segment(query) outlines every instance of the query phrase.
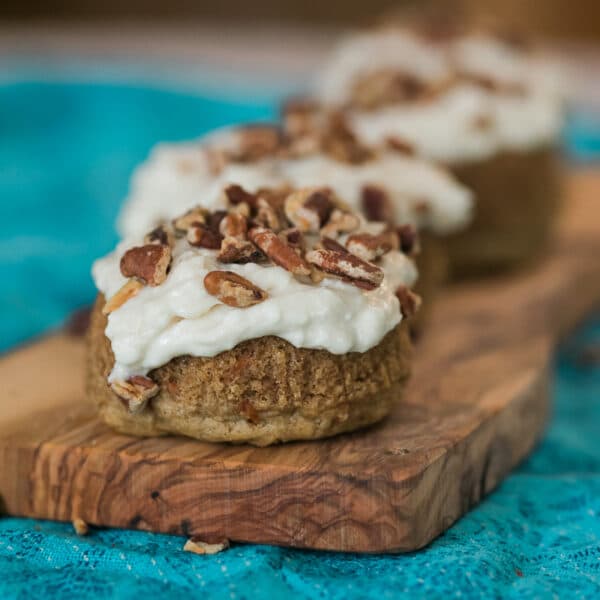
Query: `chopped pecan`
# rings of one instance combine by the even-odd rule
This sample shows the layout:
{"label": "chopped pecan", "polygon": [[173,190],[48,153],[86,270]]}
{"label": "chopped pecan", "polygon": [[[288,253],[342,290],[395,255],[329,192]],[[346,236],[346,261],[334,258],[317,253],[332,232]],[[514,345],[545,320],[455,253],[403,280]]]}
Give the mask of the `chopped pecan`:
{"label": "chopped pecan", "polygon": [[345,246],[344,246],[335,240],[331,238],[327,237],[322,237],[319,243],[319,247],[320,247],[326,250],[332,250],[338,252],[345,253],[349,252],[348,251]]}
{"label": "chopped pecan", "polygon": [[388,148],[392,150],[408,156],[414,156],[416,152],[414,146],[409,142],[397,136],[389,136],[386,140],[386,144]]}
{"label": "chopped pecan", "polygon": [[298,255],[294,249],[283,241],[271,230],[261,227],[255,227],[249,230],[249,238],[271,261],[289,271],[298,277],[308,277],[311,273],[310,267],[303,258]]}
{"label": "chopped pecan", "polygon": [[129,300],[137,295],[145,285],[136,279],[130,279],[106,302],[102,310],[103,315],[107,315],[118,309]]}
{"label": "chopped pecan", "polygon": [[246,237],[248,226],[247,220],[245,216],[241,214],[233,212],[231,212],[223,217],[219,225],[219,232],[225,237],[230,237],[242,239]]}
{"label": "chopped pecan", "polygon": [[209,215],[209,211],[201,207],[194,207],[183,215],[174,219],[172,223],[176,234],[180,236],[186,235],[189,229],[193,226],[199,224],[205,224],[207,216]]}
{"label": "chopped pecan", "polygon": [[360,225],[360,219],[356,214],[335,208],[332,212],[327,224],[321,228],[321,235],[325,237],[335,238],[340,234],[354,232]]}
{"label": "chopped pecan", "polygon": [[242,186],[235,184],[231,184],[224,189],[224,193],[228,201],[231,205],[237,205],[245,202],[251,207],[256,206],[256,195],[245,190]]}
{"label": "chopped pecan", "polygon": [[216,297],[223,303],[229,306],[243,308],[257,304],[265,300],[268,296],[266,292],[243,277],[235,273],[228,271],[212,271],[207,274],[204,279],[204,284],[205,288],[209,294]]}
{"label": "chopped pecan", "polygon": [[171,263],[171,250],[169,246],[153,244],[145,244],[147,245],[132,248],[125,252],[120,262],[120,270],[124,277],[134,277],[151,286],[157,286],[161,284],[165,281],[169,267]]}
{"label": "chopped pecan", "polygon": [[115,381],[110,384],[112,391],[117,395],[124,405],[131,413],[136,414],[143,410],[149,400],[158,394],[159,390],[159,386],[151,379],[145,376],[131,376],[125,381]]}
{"label": "chopped pecan", "polygon": [[388,195],[385,190],[378,186],[374,185],[365,185],[362,189],[361,198],[362,206],[362,210],[367,220],[372,221],[390,223],[393,221],[393,208]]}
{"label": "chopped pecan", "polygon": [[297,227],[292,227],[279,232],[279,237],[288,245],[292,248],[298,253],[302,254],[305,249],[305,242],[304,237],[301,231]]}
{"label": "chopped pecan", "polygon": [[144,244],[160,244],[173,247],[174,238],[173,233],[171,229],[165,225],[160,225],[147,234],[144,239]]}
{"label": "chopped pecan", "polygon": [[216,175],[220,174],[227,165],[229,161],[226,153],[223,149],[215,148],[206,148],[204,151],[207,165],[209,170],[211,174]]}
{"label": "chopped pecan", "polygon": [[333,204],[331,199],[329,190],[322,188],[301,188],[288,195],[285,201],[285,213],[289,221],[301,231],[316,233],[329,217],[333,209]]}
{"label": "chopped pecan", "polygon": [[421,304],[421,298],[406,286],[400,286],[395,293],[399,300],[403,316],[410,318],[417,312]]}
{"label": "chopped pecan", "polygon": [[355,285],[368,289],[373,289],[379,286],[383,280],[384,274],[382,270],[377,266],[365,261],[354,255],[347,252],[342,253],[333,250],[317,249],[307,253],[306,260],[327,273],[337,276]]}
{"label": "chopped pecan", "polygon": [[206,224],[211,230],[215,232],[219,232],[220,224],[223,219],[224,219],[228,212],[224,210],[218,210],[211,213],[206,217]]}
{"label": "chopped pecan", "polygon": [[405,254],[411,256],[418,253],[420,248],[419,243],[419,236],[415,226],[408,224],[398,226],[396,230],[398,234],[400,243],[400,250]]}
{"label": "chopped pecan", "polygon": [[403,73],[390,69],[382,69],[368,74],[358,80],[352,89],[352,101],[355,106],[368,110],[395,103],[413,102],[423,96],[427,90],[427,85],[417,77],[408,73]]}
{"label": "chopped pecan", "polygon": [[353,254],[366,261],[372,261],[382,256],[391,250],[399,248],[399,242],[398,235],[392,231],[386,231],[377,235],[373,235],[368,233],[361,233],[350,235],[346,242],[346,248]]}
{"label": "chopped pecan", "polygon": [[89,534],[89,525],[82,519],[78,517],[73,519],[72,524],[76,534],[79,536],[85,536]]}
{"label": "chopped pecan", "polygon": [[251,162],[272,155],[278,151],[281,143],[281,132],[277,127],[270,125],[255,125],[243,127],[239,131],[239,149],[235,150],[231,153],[234,160],[242,162]]}
{"label": "chopped pecan", "polygon": [[313,134],[318,126],[318,119],[319,113],[317,104],[314,101],[302,98],[292,99],[285,103],[282,112],[283,121],[286,134],[297,140],[299,138],[303,138],[308,135]]}
{"label": "chopped pecan", "polygon": [[257,205],[257,213],[255,218],[255,222],[260,225],[271,229],[275,231],[279,231],[284,228],[287,224],[284,220],[283,215],[280,215],[280,211],[270,202],[268,197],[262,194],[258,196]]}
{"label": "chopped pecan", "polygon": [[220,542],[214,543],[208,543],[201,540],[200,536],[194,536],[187,540],[183,548],[184,551],[202,555],[214,555],[229,548],[229,542],[226,538]]}
{"label": "chopped pecan", "polygon": [[216,259],[223,263],[234,263],[241,264],[260,261],[264,256],[257,247],[250,241],[233,237],[225,237],[221,245],[220,251]]}
{"label": "chopped pecan", "polygon": [[223,237],[218,231],[215,231],[207,226],[202,224],[198,224],[191,226],[187,233],[187,240],[192,246],[213,249],[220,249]]}
{"label": "chopped pecan", "polygon": [[327,121],[324,132],[321,139],[321,144],[323,151],[339,161],[354,164],[364,163],[374,157],[374,152],[362,144],[355,135],[349,126],[346,117],[342,111],[335,111],[328,114]]}

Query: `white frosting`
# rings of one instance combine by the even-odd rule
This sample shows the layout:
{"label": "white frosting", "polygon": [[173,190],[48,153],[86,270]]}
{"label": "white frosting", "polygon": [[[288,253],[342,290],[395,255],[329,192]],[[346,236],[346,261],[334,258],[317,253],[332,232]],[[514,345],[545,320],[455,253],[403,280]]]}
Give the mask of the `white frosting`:
{"label": "white frosting", "polygon": [[[242,341],[272,335],[285,339],[296,347],[327,350],[332,353],[363,352],[377,345],[402,319],[398,300],[393,292],[401,285],[413,285],[417,275],[413,262],[403,254],[393,251],[383,256],[381,264],[385,274],[382,285],[373,291],[365,291],[339,280],[327,278],[317,285],[302,284],[281,267],[254,264],[226,265],[217,262],[214,251],[190,247],[185,240],[179,240],[175,247],[173,264],[165,282],[157,287],[144,287],[140,293],[109,315],[106,333],[111,343],[116,362],[108,381],[146,373],[178,356],[186,355],[210,357],[231,349]],[[212,270],[231,270],[248,279],[268,293],[268,298],[259,304],[243,309],[226,306],[205,291],[203,282],[205,275]],[[126,281],[120,273],[119,262],[122,254],[140,240],[121,242],[114,252],[94,264],[93,275],[98,289],[108,298],[115,294]]]}
{"label": "white frosting", "polygon": [[[522,96],[490,92],[469,83],[459,84],[433,100],[414,103],[400,104],[374,111],[355,110],[351,112],[351,122],[358,135],[371,144],[381,144],[392,134],[400,135],[413,144],[427,157],[449,163],[484,159],[501,150],[529,149],[555,141],[560,132],[563,116],[559,77],[556,69],[546,61],[524,54],[489,36],[475,35],[464,37],[446,45],[415,42],[414,35],[405,30],[393,29],[348,37],[334,53],[317,81],[316,96],[327,105],[345,104],[356,79],[378,69],[393,67],[421,76],[426,81],[433,79],[436,73],[445,76],[457,69],[463,72],[492,78],[498,82],[523,84],[526,94]],[[483,129],[474,125],[489,116],[493,117],[494,127]],[[393,55],[401,50],[405,51],[402,57]]]}
{"label": "white frosting", "polygon": [[[222,206],[222,190],[227,184],[235,183],[252,192],[262,187],[275,187],[289,182],[293,187],[316,186],[330,186],[355,209],[360,210],[361,190],[366,183],[385,188],[394,203],[398,223],[412,223],[421,228],[430,228],[439,233],[447,233],[462,228],[470,221],[473,205],[471,192],[442,170],[422,159],[403,156],[397,152],[382,152],[377,158],[359,165],[350,165],[317,153],[304,158],[264,160],[247,164],[231,163],[217,176],[210,172],[205,148],[212,146],[222,148],[234,144],[235,130],[220,130],[209,136],[191,143],[161,144],[154,149],[148,161],[140,166],[133,176],[130,194],[125,203],[119,219],[119,229],[123,237],[141,237],[161,222],[176,217],[197,204],[213,210]],[[415,209],[424,200],[430,207],[429,214],[418,214]]]}
{"label": "white frosting", "polygon": [[[202,141],[172,144],[159,144],[153,150],[148,160],[137,168],[132,178],[129,195],[124,205],[118,220],[118,229],[123,237],[140,237],[162,222],[184,213],[189,209],[197,205],[213,209],[222,204],[221,196],[223,188],[229,184],[239,184],[247,190],[253,192],[262,187],[274,187],[278,185],[278,178],[270,165],[263,161],[249,164],[241,163],[229,163],[217,177],[210,169],[204,142],[211,139],[207,137]],[[228,143],[229,134],[223,141]]]}
{"label": "white frosting", "polygon": [[[420,229],[426,228],[442,234],[457,230],[467,225],[471,217],[473,205],[471,192],[442,170],[423,160],[402,155],[396,152],[384,152],[376,159],[360,164],[347,164],[320,154],[281,162],[281,169],[285,177],[290,180],[294,187],[328,185],[341,198],[355,210],[360,210],[363,186],[371,184],[385,189],[393,204],[397,223],[411,223]],[[425,213],[417,209],[425,199],[430,209]]]}

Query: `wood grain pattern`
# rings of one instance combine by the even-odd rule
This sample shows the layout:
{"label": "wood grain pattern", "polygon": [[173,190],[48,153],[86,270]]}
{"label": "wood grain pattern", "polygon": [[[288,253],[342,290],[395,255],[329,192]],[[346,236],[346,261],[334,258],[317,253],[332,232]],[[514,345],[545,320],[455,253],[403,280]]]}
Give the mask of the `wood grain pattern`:
{"label": "wood grain pattern", "polygon": [[268,448],[206,444],[180,438],[141,440],[113,433],[95,418],[94,411],[82,394],[82,340],[65,334],[53,335],[0,360],[0,377],[4,391],[0,408],[0,495],[7,513],[62,520],[80,517],[92,524],[202,536],[208,541],[225,537],[233,540],[332,550],[374,552],[415,550],[427,544],[487,494],[529,452],[541,434],[548,415],[548,365],[556,339],[600,303],[600,175],[584,171],[570,179],[569,204],[557,240],[547,258],[531,270],[507,278],[449,289],[435,308],[430,326],[417,348],[414,374],[404,399],[386,422],[369,430],[316,443],[297,443]]}

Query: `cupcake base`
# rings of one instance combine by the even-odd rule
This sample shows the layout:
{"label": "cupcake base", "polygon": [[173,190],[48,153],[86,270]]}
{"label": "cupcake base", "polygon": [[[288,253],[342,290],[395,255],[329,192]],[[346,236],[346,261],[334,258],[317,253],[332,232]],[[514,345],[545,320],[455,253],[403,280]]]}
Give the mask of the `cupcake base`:
{"label": "cupcake base", "polygon": [[149,376],[160,386],[160,391],[139,414],[131,414],[108,386],[106,378],[115,363],[109,341],[105,336],[106,318],[101,311],[105,299],[99,297],[92,314],[88,338],[87,393],[97,405],[102,419],[119,432],[141,436],[157,436],[172,433],[212,442],[245,442],[262,446],[284,441],[316,439],[354,430],[374,423],[385,417],[401,396],[409,372],[412,350],[406,320],[393,330],[375,347],[366,352],[335,355],[326,351],[297,348],[282,339],[270,336],[244,342],[232,349],[210,358],[181,356],[150,372]]}
{"label": "cupcake base", "polygon": [[534,259],[542,253],[550,235],[560,205],[561,185],[561,170],[554,147],[545,147],[527,152],[504,152],[484,161],[452,166],[452,172],[461,182],[473,190],[476,203],[475,217],[470,227],[466,231],[447,237],[447,248],[450,264],[450,272],[453,279],[491,275],[512,269]]}

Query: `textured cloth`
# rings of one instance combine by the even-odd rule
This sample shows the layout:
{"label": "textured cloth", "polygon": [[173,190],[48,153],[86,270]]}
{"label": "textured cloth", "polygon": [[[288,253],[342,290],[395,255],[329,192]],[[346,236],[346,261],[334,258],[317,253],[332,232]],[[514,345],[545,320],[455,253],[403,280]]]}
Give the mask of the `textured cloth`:
{"label": "textured cloth", "polygon": [[[470,598],[592,598],[600,595],[600,369],[589,349],[600,346],[600,321],[596,321],[565,346],[557,362],[555,381],[556,408],[552,423],[538,450],[488,498],[429,547],[412,555],[366,556],[298,551],[270,547],[237,545],[217,556],[198,556],[182,552],[183,538],[137,532],[94,530],[87,538],[77,538],[70,525],[10,518],[0,518],[0,598],[116,598],[139,598],[142,593],[163,599],[184,597],[295,598]],[[72,309],[90,302],[94,294],[89,274],[91,259],[110,249],[116,238],[111,227],[131,169],[144,156],[155,139],[183,139],[228,121],[271,117],[274,113],[267,102],[236,104],[154,90],[107,86],[21,84],[0,88],[0,222],[4,225],[0,242],[0,343],[3,350],[61,322]]]}

